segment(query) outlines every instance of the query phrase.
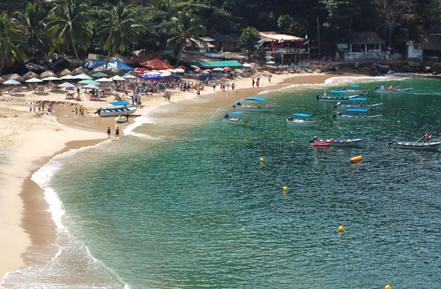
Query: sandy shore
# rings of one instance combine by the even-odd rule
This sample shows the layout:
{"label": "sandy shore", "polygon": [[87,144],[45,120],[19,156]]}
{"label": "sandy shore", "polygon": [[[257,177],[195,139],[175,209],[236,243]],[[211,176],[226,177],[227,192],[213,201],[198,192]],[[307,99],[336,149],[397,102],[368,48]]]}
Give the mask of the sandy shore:
{"label": "sandy shore", "polygon": [[[74,104],[82,104],[89,112],[85,117],[76,115],[70,103],[55,106],[55,113],[51,115],[39,115],[28,111],[28,101],[45,100],[65,102],[65,94],[61,92],[44,95],[33,95],[30,91],[19,97],[0,96],[0,143],[4,149],[0,157],[0,233],[0,255],[3,259],[0,263],[0,276],[16,269],[36,262],[29,251],[36,250],[44,250],[50,255],[54,249],[51,245],[55,239],[55,228],[50,216],[42,191],[29,177],[34,172],[56,154],[68,149],[91,145],[108,137],[104,133],[107,126],[114,126],[114,120],[100,118],[92,113],[98,108],[107,105],[102,102],[92,102],[83,97],[83,101],[69,101]],[[253,95],[266,90],[273,89],[288,84],[318,84],[335,75],[323,74],[285,74],[273,76],[270,84],[267,77],[261,77],[260,88],[251,88],[251,78],[235,80],[236,91],[219,92],[219,87],[216,92],[211,87],[204,88],[199,98],[195,92],[172,92],[171,104],[166,106],[172,107],[179,103],[205,102],[215,92],[217,97],[211,106],[219,108],[245,95]],[[144,107],[138,113],[144,114],[168,103],[161,95],[149,95],[142,98]]]}

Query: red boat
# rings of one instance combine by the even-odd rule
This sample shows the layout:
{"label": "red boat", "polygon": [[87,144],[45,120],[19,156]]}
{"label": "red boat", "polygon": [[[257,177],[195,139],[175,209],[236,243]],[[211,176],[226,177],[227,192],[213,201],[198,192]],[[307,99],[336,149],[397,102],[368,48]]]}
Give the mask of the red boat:
{"label": "red boat", "polygon": [[319,138],[315,137],[314,139],[310,141],[312,147],[320,147],[324,148],[329,147],[335,142],[333,139],[323,140]]}
{"label": "red boat", "polygon": [[348,147],[360,145],[361,141],[363,140],[359,138],[353,139],[340,138],[334,139],[336,138],[331,138],[324,140],[317,137],[314,137],[310,142],[312,147],[315,147],[320,148],[318,147],[326,148],[332,146],[344,147]]}

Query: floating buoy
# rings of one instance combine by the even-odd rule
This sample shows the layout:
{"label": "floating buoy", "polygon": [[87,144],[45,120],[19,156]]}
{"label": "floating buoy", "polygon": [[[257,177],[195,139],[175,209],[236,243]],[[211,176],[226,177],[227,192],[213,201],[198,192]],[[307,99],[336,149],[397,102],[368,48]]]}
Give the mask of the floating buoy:
{"label": "floating buoy", "polygon": [[388,289],[392,289],[392,286],[388,284],[383,288]]}
{"label": "floating buoy", "polygon": [[288,193],[289,189],[288,186],[283,186],[282,189],[283,194],[284,193]]}
{"label": "floating buoy", "polygon": [[356,155],[358,156],[355,156],[350,159],[351,163],[351,164],[355,164],[361,162],[363,158],[362,157],[361,155]]}
{"label": "floating buoy", "polygon": [[265,163],[265,159],[262,155],[260,158],[259,156],[259,165],[262,169],[264,167]]}
{"label": "floating buoy", "polygon": [[344,233],[345,231],[345,230],[344,226],[340,225],[337,230],[338,233]]}

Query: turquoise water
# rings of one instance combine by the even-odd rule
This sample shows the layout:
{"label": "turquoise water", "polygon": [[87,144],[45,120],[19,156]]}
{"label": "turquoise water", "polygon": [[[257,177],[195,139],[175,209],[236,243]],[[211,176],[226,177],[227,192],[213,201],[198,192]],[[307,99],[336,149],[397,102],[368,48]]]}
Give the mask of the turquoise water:
{"label": "turquoise water", "polygon": [[[52,186],[58,192],[66,210],[65,224],[74,238],[87,246],[94,257],[102,261],[114,277],[109,280],[119,287],[124,281],[131,288],[340,288],[382,288],[389,283],[396,288],[439,288],[441,281],[441,162],[439,153],[389,149],[386,144],[393,138],[416,139],[425,131],[441,135],[441,80],[419,78],[391,83],[414,89],[407,94],[371,95],[370,102],[384,102],[383,121],[361,124],[336,124],[332,118],[332,104],[317,103],[314,97],[321,89],[278,91],[265,96],[280,107],[272,113],[248,113],[249,126],[223,126],[221,119],[227,108],[218,112],[207,124],[185,131],[177,138],[152,141],[129,137],[99,149],[84,152],[64,162],[64,169],[53,178]],[[366,144],[359,148],[312,149],[308,142],[315,135],[323,137],[337,136],[341,133],[366,139]],[[318,129],[287,128],[285,121],[287,114],[296,112],[315,113],[323,123]],[[349,158],[357,154],[363,155],[364,161],[356,165],[349,165]],[[345,225],[346,233],[338,236],[336,230],[339,224]],[[262,169],[258,164],[259,155],[264,155],[267,161]],[[285,185],[289,186],[289,194],[283,194],[280,188]],[[362,88],[371,88],[378,84],[366,83]],[[140,127],[139,133],[148,133],[148,129]]]}

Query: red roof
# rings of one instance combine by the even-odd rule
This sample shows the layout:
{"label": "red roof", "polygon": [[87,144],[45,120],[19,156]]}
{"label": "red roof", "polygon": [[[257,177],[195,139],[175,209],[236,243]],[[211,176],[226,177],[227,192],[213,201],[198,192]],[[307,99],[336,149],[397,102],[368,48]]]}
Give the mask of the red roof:
{"label": "red roof", "polygon": [[173,69],[174,67],[170,65],[161,59],[159,58],[152,58],[154,59],[145,60],[141,62],[140,61],[140,65],[147,68],[151,70],[158,70]]}

